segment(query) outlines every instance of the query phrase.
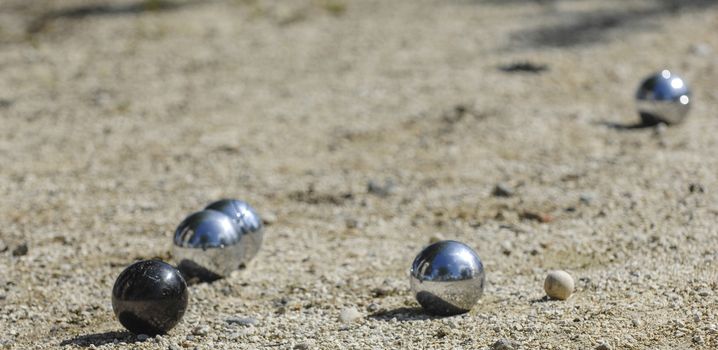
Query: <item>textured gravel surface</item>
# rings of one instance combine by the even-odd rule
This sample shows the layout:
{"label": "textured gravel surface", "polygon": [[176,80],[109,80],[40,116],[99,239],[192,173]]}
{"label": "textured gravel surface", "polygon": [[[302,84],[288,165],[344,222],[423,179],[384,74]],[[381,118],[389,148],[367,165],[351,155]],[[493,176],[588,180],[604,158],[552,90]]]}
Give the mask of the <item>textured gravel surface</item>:
{"label": "textured gravel surface", "polygon": [[[715,107],[718,102],[718,2],[705,0],[447,1],[249,0],[201,1],[1,0],[0,5],[0,331],[1,349],[91,348],[120,349],[379,348],[578,349],[714,349],[718,347],[718,124]],[[190,305],[182,322],[167,335],[156,337],[126,333],[111,310],[111,288],[117,275],[136,259],[160,258],[171,262],[169,242],[176,225],[190,212],[224,196],[248,200],[267,220],[264,247],[248,268],[218,282],[190,286]],[[416,253],[431,240],[458,239],[475,248],[486,266],[487,290],[477,306],[468,314],[440,319],[424,315],[408,291],[408,268]],[[632,95],[641,78],[666,66],[680,72],[693,89],[695,104],[687,123],[674,127],[638,128]],[[566,301],[546,300],[542,287],[547,271],[565,270],[575,278],[576,292]]]}

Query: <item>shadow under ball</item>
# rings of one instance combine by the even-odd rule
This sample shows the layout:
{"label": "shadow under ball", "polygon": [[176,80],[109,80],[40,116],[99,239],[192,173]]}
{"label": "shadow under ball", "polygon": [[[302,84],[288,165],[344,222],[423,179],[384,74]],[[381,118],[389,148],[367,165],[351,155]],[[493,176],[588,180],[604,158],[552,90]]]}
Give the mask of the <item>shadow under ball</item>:
{"label": "shadow under ball", "polygon": [[213,210],[204,210],[192,214],[182,221],[175,232],[173,242],[173,256],[181,272],[189,279],[196,278],[208,282],[227,276],[233,271],[242,267],[245,263],[245,243],[242,236],[236,229],[230,217],[219,211]]}
{"label": "shadow under ball", "polygon": [[639,87],[636,94],[637,107],[643,123],[647,125],[660,123],[673,124],[677,124],[683,121],[689,112],[691,100],[690,92],[685,82],[678,76],[667,70],[663,70],[645,79]]}
{"label": "shadow under ball", "polygon": [[188,302],[188,292],[186,283],[180,272],[169,264],[155,260],[138,261],[126,268],[116,279],[112,292],[112,305],[115,315],[123,326],[132,333],[149,335],[164,334],[174,327],[182,318],[187,308]]}
{"label": "shadow under ball", "polygon": [[204,210],[214,210],[219,211],[230,217],[237,231],[241,236],[241,240],[244,247],[244,257],[245,263],[249,262],[256,255],[260,248],[263,240],[263,226],[261,218],[254,209],[247,203],[240,200],[228,199],[224,199],[211,203]]}
{"label": "shadow under ball", "polygon": [[410,275],[411,289],[417,300],[427,312],[435,315],[446,316],[468,312],[482,296],[485,282],[485,275],[483,265],[478,255],[468,246],[460,242],[449,240],[434,243],[423,249],[417,256],[412,265]]}

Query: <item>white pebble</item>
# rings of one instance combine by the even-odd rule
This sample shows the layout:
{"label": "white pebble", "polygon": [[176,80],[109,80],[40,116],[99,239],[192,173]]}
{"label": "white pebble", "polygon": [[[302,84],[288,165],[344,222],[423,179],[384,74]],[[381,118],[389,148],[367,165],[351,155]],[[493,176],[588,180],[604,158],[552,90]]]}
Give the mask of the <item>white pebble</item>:
{"label": "white pebble", "polygon": [[544,286],[545,291],[548,296],[555,299],[564,300],[570,297],[574,290],[574,280],[567,272],[560,270],[556,270],[554,271],[550,271],[545,279]]}
{"label": "white pebble", "polygon": [[361,318],[361,314],[356,308],[352,307],[348,308],[344,308],[340,313],[340,320],[344,323],[349,323]]}
{"label": "white pebble", "polygon": [[198,336],[206,336],[209,332],[210,330],[208,326],[198,326],[193,329],[192,334]]}

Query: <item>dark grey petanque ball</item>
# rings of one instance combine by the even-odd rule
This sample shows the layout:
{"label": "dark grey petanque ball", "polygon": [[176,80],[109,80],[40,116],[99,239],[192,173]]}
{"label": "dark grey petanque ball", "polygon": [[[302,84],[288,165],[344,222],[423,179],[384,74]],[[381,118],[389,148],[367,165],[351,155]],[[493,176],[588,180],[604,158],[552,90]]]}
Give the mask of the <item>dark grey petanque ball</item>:
{"label": "dark grey petanque ball", "polygon": [[483,294],[485,275],[483,265],[478,255],[468,246],[460,242],[448,240],[434,243],[423,249],[417,256],[412,265],[410,273],[411,288],[417,300],[428,313],[445,316],[468,312],[476,303]]}
{"label": "dark grey petanque ball", "polygon": [[192,214],[182,221],[176,230],[173,241],[173,256],[183,274],[189,278],[197,278],[203,281],[212,281],[229,275],[232,271],[243,268],[257,253],[261,245],[263,237],[263,229],[261,220],[254,210],[247,203],[236,200],[222,200],[211,204],[204,210]]}
{"label": "dark grey petanque ball", "polygon": [[188,292],[186,283],[180,272],[169,264],[155,260],[138,261],[129,266],[117,277],[112,292],[112,305],[115,315],[124,327],[135,334],[145,334],[149,335],[164,334],[173,328],[182,318],[187,308],[188,302]]}
{"label": "dark grey petanque ball", "polygon": [[644,124],[653,124],[662,122],[669,124],[676,124],[682,122],[689,112],[691,101],[691,94],[684,80],[667,69],[647,77],[639,87],[636,94],[636,98],[638,111]]}

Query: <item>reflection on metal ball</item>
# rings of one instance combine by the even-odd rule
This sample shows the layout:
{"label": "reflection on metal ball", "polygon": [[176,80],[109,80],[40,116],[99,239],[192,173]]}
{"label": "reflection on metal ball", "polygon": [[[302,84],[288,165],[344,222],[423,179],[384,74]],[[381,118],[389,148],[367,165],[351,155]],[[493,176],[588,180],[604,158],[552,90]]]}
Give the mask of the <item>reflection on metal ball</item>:
{"label": "reflection on metal ball", "polygon": [[415,259],[411,268],[410,277],[412,291],[418,301],[426,311],[432,314],[445,316],[468,312],[476,303],[483,293],[485,278],[483,265],[478,255],[468,246],[460,242],[449,240],[434,243],[422,250]]}
{"label": "reflection on metal ball", "polygon": [[227,276],[233,271],[242,267],[246,262],[245,243],[241,234],[237,231],[233,222],[230,217],[219,211],[213,210],[205,210],[191,214],[179,224],[174,235],[173,256],[180,270],[188,278],[196,277],[204,281],[212,281]]}
{"label": "reflection on metal ball", "polygon": [[214,210],[222,212],[230,217],[237,231],[241,236],[242,243],[245,247],[244,258],[247,262],[253,258],[257,253],[261,246],[263,238],[263,231],[262,220],[254,209],[247,203],[243,201],[230,199],[224,199],[212,203],[205,208],[207,210]]}
{"label": "reflection on metal ball", "polygon": [[690,108],[691,98],[689,89],[683,79],[668,70],[664,70],[645,79],[638,89],[636,96],[638,111],[644,124],[653,124],[661,122],[669,124],[677,124],[684,120]]}

